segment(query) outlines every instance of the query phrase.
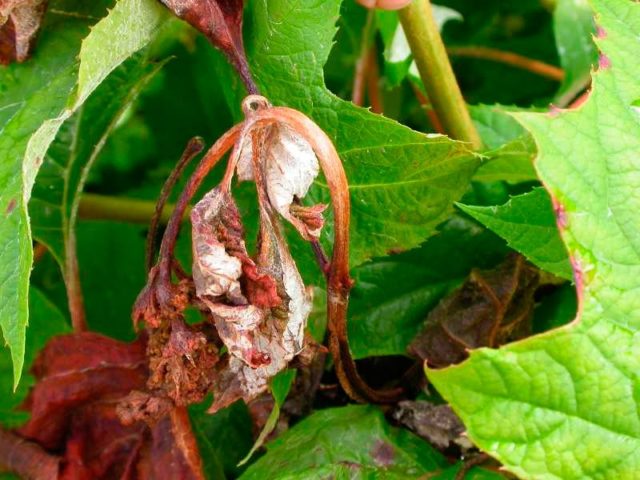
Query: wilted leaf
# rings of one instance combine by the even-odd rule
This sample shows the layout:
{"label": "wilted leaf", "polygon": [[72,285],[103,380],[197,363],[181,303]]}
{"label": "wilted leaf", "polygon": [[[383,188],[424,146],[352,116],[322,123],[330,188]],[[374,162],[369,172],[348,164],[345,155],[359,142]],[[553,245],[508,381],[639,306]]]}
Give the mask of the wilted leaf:
{"label": "wilted leaf", "polygon": [[33,371],[38,381],[29,396],[25,405],[31,413],[31,419],[17,431],[20,435],[55,453],[61,452],[62,465],[58,479],[138,478],[143,479],[168,478],[203,479],[195,439],[192,435],[186,410],[175,407],[151,426],[141,422],[122,424],[123,415],[120,403],[131,390],[144,388],[147,378],[146,341],[139,340],[132,344],[126,344],[92,333],[58,336],[48,343],[34,363]]}
{"label": "wilted leaf", "polygon": [[540,268],[565,279],[572,279],[573,275],[567,254],[558,232],[552,204],[548,194],[542,189],[538,188],[528,193],[513,197],[504,205],[492,207],[483,207],[458,204],[459,208],[505,239],[511,247],[521,253]]}
{"label": "wilted leaf", "polygon": [[468,279],[461,287],[446,298],[429,314],[424,328],[409,346],[409,351],[433,367],[442,367],[461,362],[467,357],[469,350],[485,346],[495,348],[507,342],[521,338],[530,333],[534,302],[533,296],[538,285],[539,276],[537,271],[525,262],[521,256],[511,255],[501,265],[490,271],[472,271]]}
{"label": "wilted leaf", "polygon": [[410,401],[406,400],[399,402],[393,413],[393,418],[401,424],[440,449],[445,449],[452,445],[457,444],[469,448],[473,445],[463,437],[464,427],[461,421],[447,404],[437,405],[424,401]]}
{"label": "wilted leaf", "polygon": [[[464,145],[442,136],[428,136],[405,127],[392,120],[372,113],[334,96],[324,84],[323,66],[331,49],[340,4],[339,0],[316,2],[312,0],[272,0],[255,3],[247,46],[252,67],[263,94],[276,105],[287,105],[309,115],[329,136],[335,144],[347,174],[351,198],[351,266],[360,265],[374,256],[386,255],[390,250],[405,250],[420,245],[452,211],[452,204],[462,196],[479,161]],[[329,204],[329,190],[324,179],[317,178],[306,197],[314,204]],[[321,239],[326,246],[330,245],[333,232],[332,219],[328,218]],[[312,272],[310,255],[305,258],[295,255],[301,270]],[[228,99],[232,108],[238,110],[239,96]],[[306,245],[295,252],[309,250]]]}
{"label": "wilted leaf", "polygon": [[22,62],[27,58],[34,43],[47,5],[47,0],[1,0],[0,5],[0,63],[5,65],[14,61]]}
{"label": "wilted leaf", "polygon": [[201,32],[210,40],[212,44],[222,51],[239,73],[250,93],[257,93],[248,66],[243,44],[242,27],[244,0],[159,0],[179,17],[184,19]]}
{"label": "wilted leaf", "polygon": [[564,112],[556,116],[518,113],[517,117],[533,134],[540,152],[535,167],[555,203],[561,234],[573,263],[579,302],[577,318],[569,325],[495,350],[483,349],[472,352],[469,361],[447,369],[427,372],[430,379],[464,421],[473,442],[500,460],[508,470],[523,478],[635,478],[640,467],[640,421],[638,417],[639,325],[640,239],[638,232],[640,206],[637,155],[640,148],[640,118],[632,105],[640,96],[640,66],[632,52],[640,50],[640,4],[623,0],[594,0],[597,23],[607,37],[596,40],[611,65],[593,77],[594,88],[587,102],[579,110]]}

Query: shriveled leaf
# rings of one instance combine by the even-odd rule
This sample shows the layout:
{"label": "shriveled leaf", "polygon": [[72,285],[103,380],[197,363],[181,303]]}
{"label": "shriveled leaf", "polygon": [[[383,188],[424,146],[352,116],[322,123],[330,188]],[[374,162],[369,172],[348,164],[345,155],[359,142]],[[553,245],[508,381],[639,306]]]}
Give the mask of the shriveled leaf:
{"label": "shriveled leaf", "polygon": [[18,430],[19,435],[54,453],[61,453],[62,465],[58,479],[93,478],[134,478],[151,479],[166,475],[172,478],[203,479],[195,440],[192,434],[185,409],[173,409],[150,427],[142,422],[124,424],[121,420],[123,414],[119,403],[133,389],[143,389],[147,379],[146,344],[141,340],[128,345],[91,332],[57,337],[50,341],[35,361],[33,371],[37,381],[25,404],[31,414],[30,420]]}
{"label": "shriveled leaf", "polygon": [[426,321],[425,327],[409,345],[410,352],[434,367],[442,367],[461,362],[467,357],[469,351],[483,346],[495,348],[507,342],[522,338],[530,333],[534,302],[533,296],[538,285],[539,277],[538,272],[523,260],[522,256],[510,255],[499,267],[489,271],[473,270],[468,279],[461,287],[446,298],[430,313]]}
{"label": "shriveled leaf", "polygon": [[544,189],[537,188],[523,195],[513,197],[504,205],[493,207],[482,207],[466,205],[457,205],[465,212],[504,238],[512,248],[521,253],[533,263],[542,269],[566,279],[572,279],[573,275],[568,257],[557,228],[551,201],[548,194]]}
{"label": "shriveled leaf", "polygon": [[407,346],[421,328],[430,310],[435,307],[440,299],[462,283],[472,268],[491,268],[502,260],[507,250],[503,242],[496,236],[461,216],[455,216],[440,228],[439,232],[418,249],[374,260],[353,270],[352,275],[355,281],[350,300],[348,331],[351,350],[355,358],[385,355],[405,355]]}
{"label": "shriveled leaf", "polygon": [[[241,220],[232,197],[219,187],[206,195],[193,209],[191,215],[193,229],[194,275],[196,293],[213,317],[218,333],[231,354],[219,366],[214,384],[214,403],[211,410],[215,411],[240,398],[250,400],[266,390],[270,378],[285,368],[289,361],[302,350],[306,323],[311,307],[311,302],[281,233],[278,220],[267,205],[260,204],[260,234],[259,251],[255,262],[249,258],[244,244]],[[267,188],[259,181],[259,188]]]}
{"label": "shriveled leaf", "polygon": [[[301,206],[300,201],[307,193],[319,173],[319,164],[316,156],[308,142],[296,132],[285,125],[274,125],[267,130],[262,156],[266,171],[266,188],[269,201],[276,210],[295,227],[305,240],[314,240],[319,238],[324,221],[322,214],[327,206],[321,204],[309,207]],[[238,164],[238,175],[241,180],[254,180],[252,162],[253,149],[250,144],[245,146]]]}
{"label": "shriveled leaf", "polygon": [[[351,266],[358,265],[375,256],[385,255],[391,250],[404,250],[415,247],[436,231],[436,226],[446,219],[452,211],[452,203],[462,196],[479,161],[464,145],[442,136],[428,136],[405,127],[392,120],[372,113],[334,96],[324,85],[323,66],[331,49],[340,0],[317,2],[310,0],[273,0],[255,3],[247,48],[251,64],[262,93],[276,105],[286,105],[297,109],[310,116],[332,139],[343,162],[350,185],[351,204]],[[307,196],[311,204],[329,204],[329,190],[323,179],[316,179]],[[328,218],[321,239],[325,245],[330,246],[333,222]],[[235,110],[239,104],[239,97],[229,101]],[[300,265],[311,262],[307,259],[299,261]]]}
{"label": "shriveled leaf", "polygon": [[439,449],[444,449],[456,444],[469,448],[472,444],[462,436],[464,432],[464,425],[447,404],[436,405],[426,401],[412,401],[406,400],[399,402],[393,413],[394,419]]}
{"label": "shriveled leaf", "polygon": [[639,214],[637,153],[640,148],[640,118],[632,105],[640,96],[640,66],[632,53],[640,48],[640,4],[623,0],[593,0],[598,24],[607,37],[597,40],[608,60],[609,67],[595,75],[592,94],[582,108],[555,116],[518,113],[518,118],[533,134],[540,152],[535,166],[555,204],[562,237],[574,265],[579,302],[578,315],[570,325],[496,350],[476,350],[467,362],[443,370],[427,372],[430,379],[463,420],[474,443],[500,460],[508,470],[523,478],[605,478],[634,479],[640,467],[640,426],[637,397],[640,351],[638,342],[640,262]]}
{"label": "shriveled leaf", "polygon": [[[243,42],[242,27],[244,0],[159,0],[175,14],[189,23],[205,35],[211,43],[222,51],[248,85],[253,83],[249,72]],[[254,90],[249,93],[258,93]]]}
{"label": "shriveled leaf", "polygon": [[14,61],[22,62],[27,58],[34,43],[47,5],[47,0],[1,0],[0,5],[0,63],[5,65]]}
{"label": "shriveled leaf", "polygon": [[[14,376],[17,384],[21,373],[24,353],[24,334],[28,318],[27,300],[29,275],[32,261],[31,236],[27,206],[35,178],[47,150],[63,122],[71,116],[108,74],[127,58],[149,42],[164,19],[160,6],[143,0],[123,0],[104,18],[80,44],[90,22],[85,11],[78,15],[62,15],[62,21],[52,22],[50,30],[43,36],[36,59],[29,65],[12,65],[2,80],[8,89],[3,96],[8,111],[3,117],[3,134],[0,138],[0,152],[5,160],[0,167],[0,211],[4,212],[5,221],[0,222],[0,240],[4,246],[0,254],[0,262],[5,266],[0,277],[0,322],[5,339],[11,349],[14,363]],[[22,83],[16,79],[32,75],[40,81]],[[56,57],[52,67],[44,60],[40,66],[39,58]],[[96,5],[92,14],[102,15],[102,5]],[[80,65],[74,64],[80,50]]]}

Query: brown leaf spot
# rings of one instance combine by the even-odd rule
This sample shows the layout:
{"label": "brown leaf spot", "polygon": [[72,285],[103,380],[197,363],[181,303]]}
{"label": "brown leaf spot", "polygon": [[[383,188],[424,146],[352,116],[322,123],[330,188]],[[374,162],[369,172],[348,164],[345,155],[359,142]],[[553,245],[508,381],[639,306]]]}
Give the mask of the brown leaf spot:
{"label": "brown leaf spot", "polygon": [[17,205],[17,202],[15,198],[12,198],[9,202],[6,208],[5,212],[5,216],[7,216],[8,217],[13,211]]}
{"label": "brown leaf spot", "polygon": [[377,440],[372,448],[370,453],[374,461],[378,466],[383,467],[387,467],[392,465],[394,461],[395,457],[395,453],[394,448],[391,444],[382,440]]}

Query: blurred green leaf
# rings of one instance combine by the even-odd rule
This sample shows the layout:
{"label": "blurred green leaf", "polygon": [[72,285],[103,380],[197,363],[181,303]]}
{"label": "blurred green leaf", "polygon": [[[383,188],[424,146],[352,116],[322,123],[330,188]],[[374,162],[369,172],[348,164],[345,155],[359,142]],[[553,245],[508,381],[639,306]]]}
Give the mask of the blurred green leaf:
{"label": "blurred green leaf", "polygon": [[504,238],[513,249],[521,253],[533,263],[543,270],[569,280],[573,279],[573,273],[567,253],[559,234],[550,197],[544,189],[536,188],[530,192],[519,196],[512,197],[505,205],[488,207],[474,206],[459,204],[459,208]]}
{"label": "blurred green leaf", "polygon": [[256,451],[263,446],[266,440],[276,427],[280,414],[280,410],[290,390],[296,375],[296,369],[288,369],[279,373],[270,380],[270,390],[274,400],[273,408],[263,428],[251,449],[244,458],[240,461],[239,466],[245,465],[251,458]]}
{"label": "blurred green leaf", "polygon": [[[212,415],[205,412],[212,401],[206,399],[203,403],[190,406],[189,411],[201,449],[204,439],[207,450],[211,449],[215,453],[216,459],[212,462],[213,472],[217,470],[216,464],[221,463],[225,475],[229,478],[236,478],[244,469],[236,465],[251,447],[253,442],[252,427],[252,421],[245,403],[240,400]],[[218,480],[218,477],[211,476],[213,480]]]}

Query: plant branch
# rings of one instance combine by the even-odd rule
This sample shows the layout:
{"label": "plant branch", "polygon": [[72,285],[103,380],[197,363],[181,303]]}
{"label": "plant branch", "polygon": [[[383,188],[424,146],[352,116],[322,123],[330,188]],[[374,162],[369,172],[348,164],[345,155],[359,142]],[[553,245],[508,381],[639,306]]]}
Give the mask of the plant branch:
{"label": "plant branch", "polygon": [[456,139],[468,142],[476,149],[481,148],[482,144],[480,137],[473,124],[450,63],[436,23],[434,19],[431,5],[428,0],[414,0],[411,4],[399,11],[399,17],[427,93],[436,113],[449,136]]}
{"label": "plant branch", "polygon": [[371,8],[367,14],[366,21],[362,31],[360,50],[358,58],[355,67],[354,78],[352,92],[352,101],[355,105],[362,106],[364,105],[364,101],[366,85],[366,81],[369,59],[370,42],[372,29],[375,15],[375,11]]}
{"label": "plant branch", "polygon": [[463,47],[447,47],[446,51],[451,56],[468,57],[494,61],[522,69],[546,78],[560,82],[564,79],[564,71],[560,68],[556,66],[518,54],[487,47],[475,46]]}
{"label": "plant branch", "polygon": [[46,480],[58,478],[60,459],[46,452],[39,446],[4,430],[0,429],[0,472],[5,471],[9,471],[15,473],[22,478],[32,480]]}

